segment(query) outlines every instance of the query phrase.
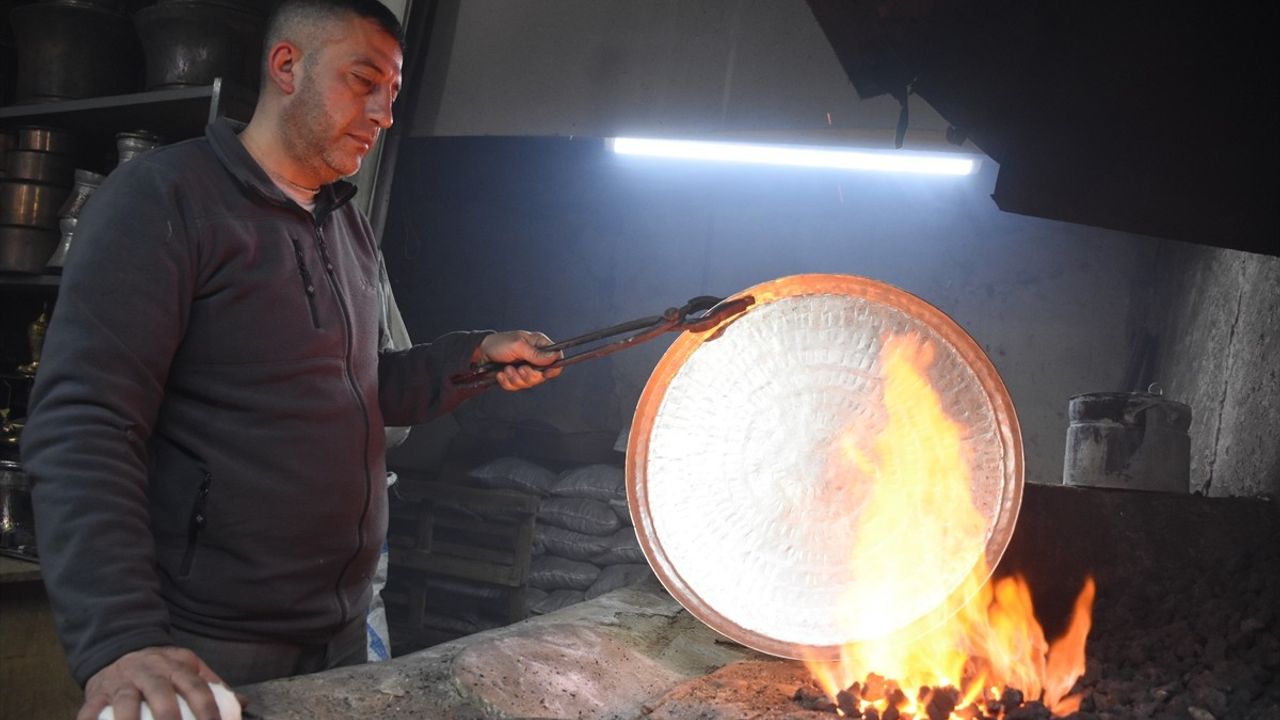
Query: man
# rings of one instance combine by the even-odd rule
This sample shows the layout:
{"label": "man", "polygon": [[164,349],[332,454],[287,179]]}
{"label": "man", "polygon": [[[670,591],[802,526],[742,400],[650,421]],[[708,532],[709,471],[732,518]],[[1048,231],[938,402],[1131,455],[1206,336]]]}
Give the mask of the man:
{"label": "man", "polygon": [[[449,410],[476,391],[454,388],[446,378],[479,362],[549,364],[557,355],[537,349],[550,341],[538,333],[451,333],[428,345],[379,354],[378,251],[368,223],[349,203],[354,188],[338,179],[355,172],[380,132],[390,127],[402,61],[398,22],[375,0],[285,0],[269,22],[261,96],[250,124],[239,133],[225,120],[211,125],[205,137],[152,151],[113,172],[84,211],[50,327],[23,441],[23,464],[32,478],[44,575],[72,672],[87,692],[78,720],[94,719],[109,704],[119,720],[136,720],[143,699],[160,720],[177,719],[180,694],[200,719],[218,717],[208,681],[244,683],[361,662],[365,657],[365,612],[387,518],[383,426],[417,424]],[[529,388],[556,374],[524,364],[503,369],[497,381],[507,391]]]}

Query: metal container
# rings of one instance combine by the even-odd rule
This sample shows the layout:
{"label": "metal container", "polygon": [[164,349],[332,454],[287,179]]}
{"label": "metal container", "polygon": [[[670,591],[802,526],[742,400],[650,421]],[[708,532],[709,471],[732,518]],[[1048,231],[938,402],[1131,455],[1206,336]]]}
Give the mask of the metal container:
{"label": "metal container", "polygon": [[176,0],[141,9],[133,17],[141,40],[146,60],[146,85],[148,89],[207,85],[220,76],[244,88],[257,89],[265,30],[265,17],[261,12],[262,6],[238,6],[206,0]]}
{"label": "metal container", "polygon": [[21,150],[31,150],[68,155],[74,154],[77,148],[76,137],[72,132],[62,129],[44,126],[21,126],[14,130],[16,141],[15,148]]}
{"label": "metal container", "polygon": [[13,132],[6,128],[0,128],[0,178],[5,177],[5,169],[7,153],[11,151],[16,145],[16,137]]}
{"label": "metal container", "polygon": [[1063,482],[1067,485],[1185,493],[1189,492],[1190,439],[1187,433],[1192,419],[1189,405],[1165,399],[1161,394],[1110,392],[1084,394],[1071,397],[1069,404],[1069,421],[1064,462]]}
{"label": "metal container", "polygon": [[75,161],[73,156],[36,150],[15,150],[5,152],[5,178],[17,180],[25,180],[70,187],[73,178]]}
{"label": "metal container", "polygon": [[105,176],[85,169],[75,169],[74,174],[74,183],[70,193],[63,205],[59,208],[58,215],[59,219],[77,218],[88,199],[105,178]]}
{"label": "metal container", "polygon": [[84,98],[133,92],[137,90],[141,66],[141,53],[130,19],[116,8],[82,0],[47,0],[43,2],[17,6],[10,12],[18,57],[16,101],[25,103]]}
{"label": "metal container", "polygon": [[34,547],[35,542],[35,530],[29,482],[19,463],[0,459],[0,547],[7,549],[22,549]]}
{"label": "metal container", "polygon": [[60,273],[65,265],[78,221],[78,217],[63,217],[59,222],[61,235],[57,248],[45,264],[45,272],[55,274]]}
{"label": "metal container", "polygon": [[6,178],[0,180],[0,225],[29,226],[53,230],[57,228],[57,211],[70,192],[68,187]]}
{"label": "metal container", "polygon": [[0,225],[0,272],[11,272],[33,274],[41,273],[52,253],[56,250],[59,239],[59,231],[43,228],[6,225]]}
{"label": "metal container", "polygon": [[115,137],[116,141],[118,160],[117,167],[158,146],[163,141],[160,137],[148,131],[142,130],[131,131],[118,133]]}

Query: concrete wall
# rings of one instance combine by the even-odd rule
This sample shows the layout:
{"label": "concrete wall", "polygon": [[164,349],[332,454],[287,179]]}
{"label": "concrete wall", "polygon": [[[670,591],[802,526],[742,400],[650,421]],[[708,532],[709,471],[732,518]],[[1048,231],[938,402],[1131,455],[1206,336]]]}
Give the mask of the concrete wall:
{"label": "concrete wall", "polygon": [[1228,250],[1168,242],[1153,267],[1147,324],[1155,351],[1146,378],[1163,386],[1167,398],[1190,404],[1194,415],[1191,430],[1191,489],[1215,496],[1268,494],[1280,498],[1280,330],[1280,258]]}
{"label": "concrete wall", "polygon": [[[409,131],[413,136],[482,135],[600,136],[775,131],[856,130],[864,143],[890,144],[900,105],[888,96],[860,101],[804,0],[609,0],[442,0],[425,73],[435,79],[433,87],[417,96]],[[910,100],[910,143],[938,137],[947,123],[921,99]]]}
{"label": "concrete wall", "polygon": [[[1132,301],[1134,284],[1152,265],[1158,240],[1002,213],[988,199],[995,168],[965,179],[692,165],[612,156],[598,140],[459,138],[410,140],[402,149],[384,246],[397,298],[414,339],[424,340],[456,327],[534,327],[559,339],[653,313],[699,294],[726,295],[766,280],[807,271],[871,276],[915,293],[950,314],[989,354],[1009,387],[1022,423],[1030,481],[1060,482],[1069,395],[1122,389],[1138,320]],[[496,442],[564,433],[576,438],[579,449],[608,445],[633,412],[635,401],[666,343],[658,342],[570,369],[561,379],[529,394],[490,393],[465,407],[456,418],[465,432],[482,434]],[[424,462],[421,444],[431,442],[431,432],[415,432],[405,456]]]}

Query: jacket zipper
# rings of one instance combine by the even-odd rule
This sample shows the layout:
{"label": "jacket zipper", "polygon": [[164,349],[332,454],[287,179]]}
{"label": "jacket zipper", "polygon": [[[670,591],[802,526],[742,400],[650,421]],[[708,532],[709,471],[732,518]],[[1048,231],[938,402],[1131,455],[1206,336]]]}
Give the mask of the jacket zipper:
{"label": "jacket zipper", "polygon": [[315,297],[315,286],[298,241],[291,233],[290,238],[292,243],[297,265],[307,300],[314,329],[320,329],[319,317]]}
{"label": "jacket zipper", "polygon": [[329,257],[320,221],[314,223],[316,244],[327,276],[329,284],[333,291],[343,318],[345,330],[345,347],[344,370],[349,388],[361,409],[364,426],[364,453],[363,462],[365,477],[365,497],[357,529],[357,547],[355,552],[343,566],[336,580],[334,590],[341,613],[341,620],[337,627],[344,627],[349,620],[350,609],[343,597],[341,591],[344,578],[351,565],[364,550],[364,529],[368,514],[371,500],[372,484],[368,466],[370,422],[368,408],[351,371],[351,358],[353,350],[353,331],[349,309],[336,278],[333,265]]}
{"label": "jacket zipper", "polygon": [[206,471],[203,475],[189,519],[187,544],[179,571],[181,577],[189,576],[198,542],[200,533],[207,523],[206,507],[212,479],[211,474]]}

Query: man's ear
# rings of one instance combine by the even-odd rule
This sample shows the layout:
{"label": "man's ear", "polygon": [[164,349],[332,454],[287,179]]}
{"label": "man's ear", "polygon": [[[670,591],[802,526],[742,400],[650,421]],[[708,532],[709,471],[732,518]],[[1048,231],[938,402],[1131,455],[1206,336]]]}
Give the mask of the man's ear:
{"label": "man's ear", "polygon": [[270,48],[267,57],[266,69],[269,81],[277,87],[284,95],[290,95],[296,90],[299,77],[297,73],[301,55],[300,49],[292,43],[287,41],[280,41]]}

